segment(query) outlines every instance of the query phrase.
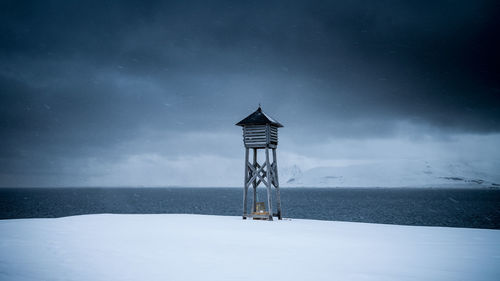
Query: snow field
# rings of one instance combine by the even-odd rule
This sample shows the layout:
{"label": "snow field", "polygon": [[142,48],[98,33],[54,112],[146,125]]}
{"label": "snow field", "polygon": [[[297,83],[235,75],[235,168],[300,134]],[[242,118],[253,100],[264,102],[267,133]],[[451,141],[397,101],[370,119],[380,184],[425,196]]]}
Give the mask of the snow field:
{"label": "snow field", "polygon": [[0,280],[223,280],[430,280],[497,280],[500,275],[500,231],[496,230],[388,225],[307,220],[259,221],[243,220],[239,217],[164,214],[160,215],[104,215],[79,216],[53,219],[0,220]]}

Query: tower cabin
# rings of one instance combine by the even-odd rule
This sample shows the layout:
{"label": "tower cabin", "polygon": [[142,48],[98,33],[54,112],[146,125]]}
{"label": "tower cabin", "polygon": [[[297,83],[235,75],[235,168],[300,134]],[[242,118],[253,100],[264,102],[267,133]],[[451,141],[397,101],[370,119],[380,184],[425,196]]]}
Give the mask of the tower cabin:
{"label": "tower cabin", "polygon": [[[243,210],[243,219],[249,218],[258,219],[273,220],[273,216],[279,217],[277,219],[282,219],[279,185],[277,163],[276,149],[278,144],[278,128],[284,126],[263,112],[260,106],[257,110],[235,125],[243,127],[243,141],[245,148],[245,172],[244,187]],[[267,187],[267,205],[263,202],[257,202],[257,188],[261,182]],[[252,212],[248,214],[247,201],[247,194],[250,186],[253,186],[253,197]],[[275,187],[276,193],[277,212],[273,213],[271,190],[273,185]],[[262,165],[258,163],[257,158],[258,150],[265,150],[265,161]],[[249,160],[249,151],[253,149],[253,158],[251,163]],[[270,160],[269,150],[272,149],[272,163]]]}
{"label": "tower cabin", "polygon": [[243,127],[243,136],[244,144],[246,148],[276,148],[278,143],[278,128],[283,127],[281,124],[263,112],[260,106],[254,113],[253,113],[235,125]]}

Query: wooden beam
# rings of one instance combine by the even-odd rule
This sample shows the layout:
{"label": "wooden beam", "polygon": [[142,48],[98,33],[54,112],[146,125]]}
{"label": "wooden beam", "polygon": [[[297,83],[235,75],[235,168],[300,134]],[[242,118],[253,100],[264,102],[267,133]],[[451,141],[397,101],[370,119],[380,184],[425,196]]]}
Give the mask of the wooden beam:
{"label": "wooden beam", "polygon": [[281,220],[282,218],[282,214],[280,196],[279,184],[278,173],[277,159],[276,148],[272,149],[273,155],[273,164],[272,166],[274,170],[273,174],[275,181],[276,192],[277,200],[277,205],[278,219]]}
{"label": "wooden beam", "polygon": [[245,144],[245,147],[252,148],[264,149],[267,145],[264,143],[258,143],[256,144]]}
{"label": "wooden beam", "polygon": [[255,167],[249,162],[247,162],[247,165],[250,170],[250,174],[253,175],[256,171]]}
{"label": "wooden beam", "polygon": [[271,170],[269,158],[269,148],[266,147],[265,154],[266,152],[266,162],[263,166],[263,167],[266,166],[267,168],[267,172],[266,174],[268,178],[268,180],[266,183],[263,178],[262,179],[263,182],[265,182],[267,187],[268,206],[269,220],[273,220],[272,215],[273,214],[272,209],[271,187],[271,183],[269,179],[269,175],[271,174],[270,170]]}
{"label": "wooden beam", "polygon": [[[252,184],[253,184],[253,201],[252,212],[256,212],[257,193],[257,183],[255,179]],[[253,151],[253,165],[254,171],[256,170],[258,165],[257,160],[257,149],[254,148]]]}
{"label": "wooden beam", "polygon": [[247,199],[248,183],[249,171],[247,163],[248,163],[249,153],[249,148],[246,148],[245,151],[245,176],[244,187],[243,206],[243,219],[246,219],[247,211]]}

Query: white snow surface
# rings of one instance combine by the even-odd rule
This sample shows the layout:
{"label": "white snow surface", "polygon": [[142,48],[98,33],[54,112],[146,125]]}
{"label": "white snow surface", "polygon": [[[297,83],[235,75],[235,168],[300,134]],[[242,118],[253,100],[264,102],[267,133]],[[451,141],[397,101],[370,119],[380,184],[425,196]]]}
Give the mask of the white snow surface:
{"label": "white snow surface", "polygon": [[500,161],[456,161],[434,160],[430,161],[418,160],[388,160],[386,161],[378,161],[342,166],[322,166],[304,170],[297,166],[282,169],[280,173],[281,185],[291,187],[471,187],[500,188],[500,173],[498,168]]}
{"label": "white snow surface", "polygon": [[159,215],[104,215],[79,216],[53,219],[25,219],[0,221],[0,280],[147,280],[335,280],[500,280],[500,230],[434,227],[425,227],[305,220],[262,221],[244,220],[239,217],[165,214]]}

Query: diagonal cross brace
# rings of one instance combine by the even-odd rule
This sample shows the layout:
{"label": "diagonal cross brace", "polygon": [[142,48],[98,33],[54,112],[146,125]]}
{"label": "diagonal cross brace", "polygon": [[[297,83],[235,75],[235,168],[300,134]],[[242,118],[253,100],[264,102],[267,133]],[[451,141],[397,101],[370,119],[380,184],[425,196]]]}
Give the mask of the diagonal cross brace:
{"label": "diagonal cross brace", "polygon": [[270,168],[271,176],[270,174],[271,179],[271,183],[276,187],[278,187],[277,171],[277,167],[276,162],[273,162],[271,165],[271,170]]}
{"label": "diagonal cross brace", "polygon": [[[256,170],[253,166],[249,165],[248,165],[249,163],[246,164],[251,168],[252,172],[251,173],[252,177],[247,181],[247,185],[251,183],[258,178],[259,178],[259,184],[261,181],[264,182],[267,186],[267,183],[264,178],[266,177],[266,173],[263,169],[266,167],[266,163],[265,163]],[[262,173],[263,175],[260,174]]]}

